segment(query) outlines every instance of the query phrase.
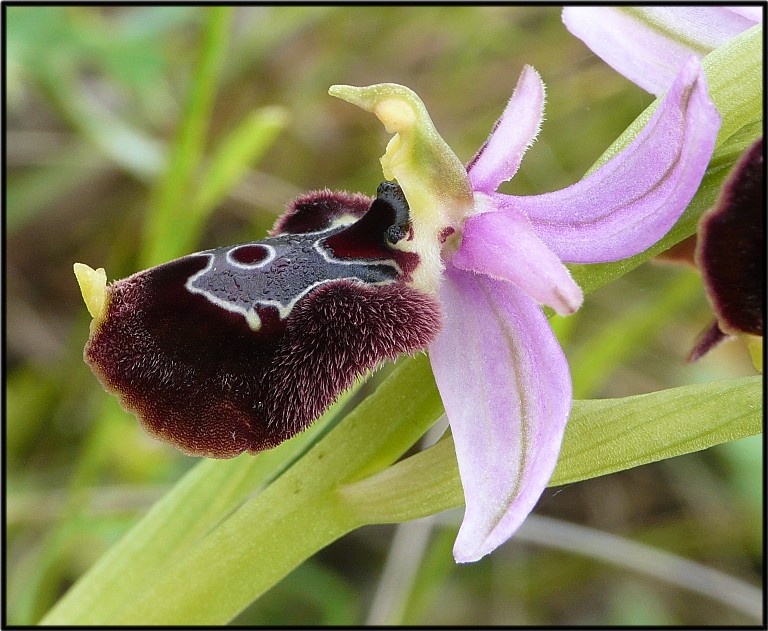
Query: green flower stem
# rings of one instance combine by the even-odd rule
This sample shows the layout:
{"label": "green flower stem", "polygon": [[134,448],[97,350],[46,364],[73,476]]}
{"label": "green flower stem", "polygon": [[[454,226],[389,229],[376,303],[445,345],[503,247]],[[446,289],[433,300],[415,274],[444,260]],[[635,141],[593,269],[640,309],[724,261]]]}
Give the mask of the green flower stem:
{"label": "green flower stem", "polygon": [[149,514],[116,545],[100,558],[83,579],[76,584],[42,620],[40,624],[106,624],[107,616],[124,607],[126,599],[141,593],[146,586],[147,579],[163,568],[165,564],[177,554],[181,553],[210,527],[220,509],[231,503],[234,509],[244,480],[250,485],[259,483],[253,470],[261,468],[258,459],[251,458],[247,463],[237,459],[221,462],[211,460],[202,462],[194,468],[166,495],[152,508]]}
{"label": "green flower stem", "polygon": [[[702,61],[702,67],[706,76],[710,97],[721,115],[722,120],[716,143],[716,150],[729,138],[743,127],[755,120],[762,120],[762,25],[755,25],[705,56]],[[663,97],[662,95],[649,105],[647,109],[637,117],[586,173],[592,173],[628,146],[637,134],[646,124],[656,110]]]}
{"label": "green flower stem", "polygon": [[178,251],[184,251],[187,244],[176,244],[187,232],[179,230],[179,226],[188,223],[187,206],[190,201],[189,191],[201,162],[218,80],[224,60],[229,37],[228,33],[234,9],[230,7],[213,7],[205,11],[206,18],[198,63],[194,70],[190,92],[165,174],[159,181],[146,217],[142,267],[150,267],[176,257]]}
{"label": "green flower stem", "polygon": [[464,499],[452,437],[448,435],[433,446],[392,466],[376,475],[344,487],[341,491],[345,504],[350,505],[362,523],[397,523],[430,515],[464,505]]}
{"label": "green flower stem", "polygon": [[282,483],[269,487],[258,500],[246,505],[150,586],[139,599],[103,623],[132,626],[147,625],[222,625],[230,620],[251,602],[311,555],[358,525],[340,507],[329,489],[304,491],[299,483],[289,487]]}
{"label": "green flower stem", "polygon": [[712,99],[722,116],[722,123],[717,142],[721,145],[746,125],[757,119],[762,121],[763,101],[763,26],[759,24],[752,27],[724,45],[714,50],[704,58],[702,64],[708,80]]}
{"label": "green flower stem", "polygon": [[[715,445],[760,433],[762,429],[762,377],[756,376],[681,387],[617,399],[575,401],[557,467],[548,486],[556,486],[575,482],[707,448]],[[383,472],[342,489],[344,499],[362,523],[385,523],[406,521],[463,505],[463,495],[452,437],[448,436],[434,446],[396,464]]]}
{"label": "green flower stem", "polygon": [[762,433],[762,376],[751,376],[678,387],[624,398],[576,401],[564,440],[558,464],[549,485],[554,486],[575,482],[697,451],[719,444]]}
{"label": "green flower stem", "polygon": [[180,558],[206,534],[244,502],[249,495],[276,477],[334,422],[351,397],[359,390],[359,381],[338,400],[324,416],[303,433],[273,449],[254,456],[245,454],[230,460],[203,459],[184,476],[148,513],[129,533],[108,551],[75,585],[42,620],[42,624],[70,624],[69,620],[77,620],[79,625],[103,623],[138,597],[156,577],[164,572],[168,563]]}

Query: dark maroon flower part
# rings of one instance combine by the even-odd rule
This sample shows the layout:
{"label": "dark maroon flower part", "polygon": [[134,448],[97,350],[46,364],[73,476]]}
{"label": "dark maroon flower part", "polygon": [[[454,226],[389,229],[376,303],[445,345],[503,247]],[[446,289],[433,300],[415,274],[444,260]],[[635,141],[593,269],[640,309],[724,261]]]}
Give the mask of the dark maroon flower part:
{"label": "dark maroon flower part", "polygon": [[689,357],[691,361],[699,358],[721,341],[739,332],[763,337],[765,300],[765,227],[766,206],[764,168],[764,143],[762,137],[747,150],[726,180],[716,207],[703,216],[698,229],[696,261],[705,283],[708,297],[717,320],[701,335]]}
{"label": "dark maroon flower part", "polygon": [[693,347],[687,358],[687,362],[695,362],[708,352],[723,342],[731,338],[731,336],[723,332],[720,328],[718,321],[714,320],[711,324],[698,335]]}
{"label": "dark maroon flower part", "polygon": [[277,222],[272,236],[260,241],[195,253],[139,273],[108,286],[104,318],[95,322],[84,358],[107,389],[118,395],[124,407],[135,414],[150,433],[189,454],[222,458],[273,447],[309,426],[357,376],[386,359],[425,348],[435,337],[442,323],[437,299],[408,285],[411,274],[420,262],[417,254],[397,250],[397,243],[412,236],[408,206],[399,187],[386,181],[379,187],[376,198],[325,191],[308,194],[296,200]]}

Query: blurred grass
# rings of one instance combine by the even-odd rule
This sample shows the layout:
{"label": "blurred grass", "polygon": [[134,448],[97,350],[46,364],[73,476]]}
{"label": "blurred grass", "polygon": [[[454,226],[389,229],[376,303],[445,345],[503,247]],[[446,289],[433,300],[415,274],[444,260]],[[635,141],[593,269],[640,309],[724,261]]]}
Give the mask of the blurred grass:
{"label": "blurred grass", "polygon": [[[404,83],[425,101],[441,134],[464,160],[470,159],[507,101],[523,64],[533,64],[547,84],[547,117],[518,175],[504,190],[521,194],[551,191],[574,182],[652,99],[606,66],[565,30],[556,7],[236,7],[4,7],[7,40],[6,213],[6,489],[9,506],[25,507],[7,514],[7,613],[10,624],[32,624],[149,506],[150,492],[176,482],[194,461],[151,439],[100,388],[80,357],[89,324],[70,267],[75,260],[106,268],[110,279],[126,276],[146,265],[193,250],[262,237],[292,195],[322,187],[373,192],[381,177],[378,161],[386,139],[377,122],[327,95],[329,84]],[[742,624],[748,622],[717,604],[586,560],[513,542],[478,565],[454,566],[449,554],[453,534],[445,528],[435,534],[404,618],[414,624]],[[548,492],[540,503],[540,512],[641,539],[758,584],[762,569],[760,453],[758,441],[741,442]],[[575,389],[590,396],[619,396],[752,373],[746,350],[737,342],[727,343],[691,367],[682,362],[697,333],[709,323],[709,307],[691,272],[647,264],[593,294],[568,326],[565,351],[574,364]],[[361,529],[322,551],[237,618],[237,624],[342,624],[363,622],[385,556],[391,527]],[[96,510],[96,489],[126,488],[124,504]],[[63,499],[51,509],[53,494]]]}

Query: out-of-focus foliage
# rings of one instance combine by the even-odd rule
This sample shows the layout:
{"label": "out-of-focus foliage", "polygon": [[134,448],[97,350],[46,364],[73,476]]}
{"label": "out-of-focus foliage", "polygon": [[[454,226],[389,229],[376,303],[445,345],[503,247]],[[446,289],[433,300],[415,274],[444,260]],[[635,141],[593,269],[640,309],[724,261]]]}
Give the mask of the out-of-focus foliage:
{"label": "out-of-focus foliage", "polygon": [[[547,84],[547,115],[539,137],[507,192],[534,193],[555,190],[576,181],[652,99],[608,67],[565,30],[557,7],[240,7],[222,19],[218,48],[205,47],[216,17],[205,7],[6,7],[7,64],[6,369],[7,616],[10,623],[31,624],[195,462],[143,434],[135,420],[104,392],[81,359],[89,321],[72,272],[73,261],[106,268],[111,280],[135,272],[152,257],[147,217],[164,207],[162,190],[170,191],[172,248],[200,249],[261,237],[293,195],[322,187],[373,192],[379,181],[385,134],[372,118],[326,95],[331,83],[362,85],[391,81],[412,87],[426,103],[438,129],[462,159],[470,160],[509,97],[523,64],[533,64]],[[450,552],[455,526],[435,530],[401,617],[412,624],[735,624],[755,622],[721,604],[588,559],[514,540],[477,565],[454,566]],[[751,439],[546,492],[538,511],[652,544],[757,584],[762,570],[760,443]],[[738,343],[725,344],[693,366],[683,363],[694,338],[712,317],[697,278],[690,272],[650,263],[590,295],[582,311],[558,324],[580,397],[624,396],[753,373],[746,350]],[[238,617],[239,624],[358,624],[365,621],[391,538],[391,526],[359,529],[316,555]],[[169,149],[184,133],[193,151],[174,157]],[[197,71],[207,50],[212,65],[206,82]]]}

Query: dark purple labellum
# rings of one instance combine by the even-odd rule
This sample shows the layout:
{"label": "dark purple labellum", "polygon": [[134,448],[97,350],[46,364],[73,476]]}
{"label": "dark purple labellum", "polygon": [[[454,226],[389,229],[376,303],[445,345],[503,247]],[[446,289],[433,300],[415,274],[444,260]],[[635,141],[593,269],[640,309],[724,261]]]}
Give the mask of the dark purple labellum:
{"label": "dark purple labellum", "polygon": [[765,282],[765,214],[764,143],[760,138],[746,151],[724,184],[717,206],[703,217],[699,227],[696,258],[706,284],[708,295],[721,329],[728,334],[743,333],[762,336],[764,328]]}
{"label": "dark purple labellum", "polygon": [[190,454],[224,458],[275,446],[310,425],[357,376],[386,359],[425,348],[435,337],[441,325],[440,308],[435,298],[406,284],[418,263],[418,254],[399,251],[392,246],[410,235],[409,209],[401,190],[393,183],[382,183],[376,199],[327,191],[309,194],[297,199],[276,225],[276,234],[261,241],[199,252],[147,270],[108,286],[107,312],[87,343],[84,357],[106,388],[118,394],[125,408],[136,414],[149,432]]}

